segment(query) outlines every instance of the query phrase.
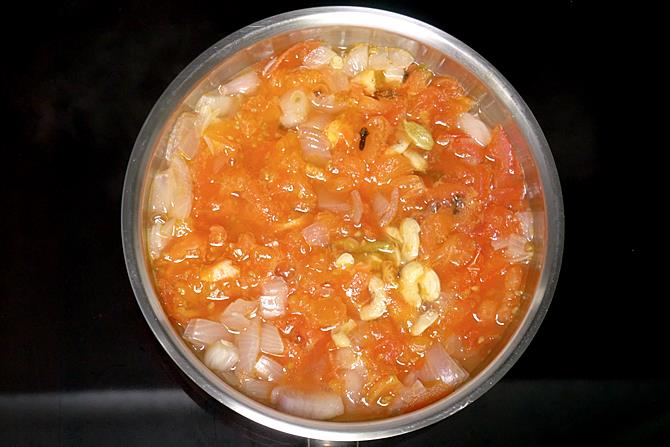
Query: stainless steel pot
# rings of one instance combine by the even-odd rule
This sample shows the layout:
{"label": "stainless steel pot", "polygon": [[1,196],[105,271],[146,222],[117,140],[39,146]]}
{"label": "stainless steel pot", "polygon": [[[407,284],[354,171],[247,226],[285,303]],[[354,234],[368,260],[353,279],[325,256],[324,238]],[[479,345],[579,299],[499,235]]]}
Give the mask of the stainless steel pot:
{"label": "stainless steel pot", "polygon": [[[147,118],[136,141],[128,166],[123,193],[122,214],[122,234],[125,258],[130,279],[140,308],[159,342],[182,371],[211,396],[238,413],[269,427],[304,437],[336,441],[377,439],[410,432],[441,420],[465,407],[494,385],[510,368],[524,351],[536,332],[549,306],[559,273],[563,242],[563,208],[559,182],[552,156],[541,129],[523,100],[499,72],[468,46],[442,31],[412,18],[380,10],[350,7],[326,7],[294,11],[269,18],[248,26],[219,41],[198,57],[178,75],[159,99]],[[281,413],[249,398],[229,386],[202,364],[176,332],[160,305],[153,283],[145,248],[145,207],[150,181],[160,165],[166,137],[177,115],[202,94],[247,66],[284,49],[294,43],[309,38],[324,39],[335,45],[344,46],[362,41],[405,48],[436,72],[456,76],[479,102],[481,116],[490,123],[501,123],[515,146],[526,176],[530,201],[535,217],[535,257],[532,262],[522,313],[515,326],[508,329],[506,338],[483,366],[472,374],[471,379],[454,392],[441,400],[414,412],[390,418],[363,422],[333,422],[308,420]]]}

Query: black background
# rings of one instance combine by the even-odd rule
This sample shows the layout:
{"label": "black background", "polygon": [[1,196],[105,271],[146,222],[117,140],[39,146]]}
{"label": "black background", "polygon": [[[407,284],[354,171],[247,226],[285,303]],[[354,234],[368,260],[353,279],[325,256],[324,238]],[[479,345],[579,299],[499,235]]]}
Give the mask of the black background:
{"label": "black background", "polygon": [[[19,5],[16,13],[6,12],[2,39],[5,45],[2,96],[5,111],[0,139],[3,161],[2,264],[0,270],[0,445],[305,445],[305,441],[249,422],[198,392],[173,366],[151,333],[136,304],[124,267],[119,228],[122,181],[133,142],[148,112],[170,81],[199,53],[234,30],[273,14],[316,4],[282,3],[261,6],[234,2],[110,3],[69,1],[55,6]],[[667,334],[661,302],[669,296],[656,266],[668,261],[650,257],[662,238],[651,231],[657,210],[648,206],[650,145],[643,141],[647,113],[654,113],[642,103],[657,87],[645,83],[628,30],[637,22],[631,10],[589,9],[583,3],[562,1],[531,6],[466,2],[381,2],[357,3],[404,13],[435,25],[469,44],[500,70],[529,104],[549,140],[562,183],[566,216],[565,253],[560,281],[546,320],[525,354],[496,387],[460,413],[431,427],[375,445],[548,445],[586,441],[637,445],[670,440],[670,375],[667,368]]]}

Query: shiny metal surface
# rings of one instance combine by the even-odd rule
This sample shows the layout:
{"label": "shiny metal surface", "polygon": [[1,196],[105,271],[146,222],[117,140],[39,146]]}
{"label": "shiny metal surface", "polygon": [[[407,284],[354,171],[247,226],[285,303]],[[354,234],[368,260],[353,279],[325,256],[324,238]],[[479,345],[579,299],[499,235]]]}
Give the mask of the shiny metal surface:
{"label": "shiny metal surface", "polygon": [[[540,127],[519,95],[497,70],[466,45],[442,31],[419,21],[386,11],[349,7],[327,7],[295,11],[269,18],[243,28],[218,42],[193,61],[168,87],[150,113],[136,141],[128,167],[124,186],[122,209],[122,236],[127,269],[139,305],[152,330],[165,350],[184,373],[214,398],[235,411],[257,422],[282,431],[310,438],[337,441],[354,441],[388,437],[412,431],[436,422],[458,411],[476,399],[498,381],[522,354],[539,327],[550,303],[559,274],[563,243],[563,207],[559,182],[552,156]],[[501,123],[515,146],[528,183],[528,195],[535,218],[535,257],[532,261],[522,318],[507,331],[506,339],[483,367],[473,373],[471,379],[449,396],[424,408],[404,415],[373,421],[345,423],[307,420],[284,414],[250,399],[226,384],[202,364],[177,334],[160,305],[154,289],[144,245],[144,204],[147,198],[149,180],[160,165],[167,132],[178,113],[187,108],[201,93],[233,75],[246,66],[285,48],[295,42],[313,37],[324,39],[335,45],[346,45],[361,41],[406,48],[414,53],[416,58],[437,72],[457,77],[479,102],[481,117],[490,124]]]}

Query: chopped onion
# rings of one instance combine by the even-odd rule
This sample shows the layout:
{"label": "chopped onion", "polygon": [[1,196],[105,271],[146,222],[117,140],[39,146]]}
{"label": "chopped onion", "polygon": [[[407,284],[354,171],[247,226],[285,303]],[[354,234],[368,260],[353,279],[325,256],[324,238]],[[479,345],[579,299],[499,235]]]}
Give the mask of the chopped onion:
{"label": "chopped onion", "polygon": [[348,77],[343,70],[331,70],[326,72],[327,75],[324,80],[332,93],[338,93],[344,91],[349,90],[350,86]]}
{"label": "chopped onion", "polygon": [[249,325],[249,319],[242,315],[238,313],[234,312],[235,313],[225,314],[220,317],[220,322],[230,331],[234,333],[239,333],[245,330]]}
{"label": "chopped onion", "polygon": [[233,302],[229,304],[225,310],[224,309],[223,315],[227,315],[231,314],[236,313],[240,314],[244,316],[250,316],[257,309],[258,305],[255,301],[251,301],[242,299],[238,299]]}
{"label": "chopped onion", "polygon": [[327,94],[329,95],[321,94],[313,94],[311,99],[311,103],[316,109],[329,112],[337,112],[343,109],[345,105],[344,103],[338,103],[334,94]]}
{"label": "chopped onion", "polygon": [[222,372],[231,370],[238,362],[239,358],[237,349],[231,342],[224,340],[220,340],[211,344],[206,350],[204,356],[204,364],[216,372]]}
{"label": "chopped onion", "polygon": [[397,48],[378,47],[371,50],[368,61],[369,68],[376,70],[399,69],[406,69],[414,60],[413,56],[405,50]]}
{"label": "chopped onion", "polygon": [[333,353],[333,362],[335,366],[339,369],[353,369],[355,363],[357,359],[357,355],[350,347],[337,349]]}
{"label": "chopped onion", "polygon": [[179,157],[175,157],[170,164],[170,168],[171,174],[174,178],[175,186],[172,197],[171,204],[171,210],[168,211],[168,216],[180,219],[185,219],[190,215],[192,204],[192,183],[190,171],[185,162]]}
{"label": "chopped onion", "polygon": [[284,386],[273,388],[271,399],[280,411],[297,416],[311,419],[324,420],[333,418],[344,413],[344,406],[341,398],[337,394],[330,392],[308,392]]}
{"label": "chopped onion", "polygon": [[405,75],[405,70],[401,68],[390,68],[383,71],[384,78],[387,83],[396,84],[400,84],[404,81]]}
{"label": "chopped onion", "polygon": [[256,317],[250,323],[248,327],[236,337],[236,342],[239,352],[239,362],[237,368],[238,375],[249,375],[254,369],[260,349],[260,328],[259,321]]}
{"label": "chopped onion", "polygon": [[260,342],[260,348],[262,352],[274,355],[283,355],[285,348],[284,343],[278,330],[274,325],[267,323],[263,323],[261,327]]}
{"label": "chopped onion", "polygon": [[450,386],[455,386],[465,381],[468,377],[468,373],[453,359],[449,355],[441,343],[435,342],[426,353],[424,366],[418,372],[418,377],[424,382],[430,382],[438,380]]}
{"label": "chopped onion", "polygon": [[[173,223],[169,220],[165,225],[158,222],[153,224],[151,228],[148,231],[148,242],[149,252],[152,259],[157,259],[171,238]],[[169,232],[164,231],[169,224]]]}
{"label": "chopped onion", "polygon": [[172,199],[176,186],[170,170],[165,170],[155,175],[152,183],[149,203],[151,212],[159,214],[167,214],[172,206]]}
{"label": "chopped onion", "polygon": [[249,318],[253,316],[258,304],[253,301],[249,301],[242,299],[237,299],[237,300],[229,304],[220,317],[220,322],[226,326],[228,330],[237,333],[245,330],[250,325]]}
{"label": "chopped onion", "polygon": [[264,401],[269,401],[271,394],[273,387],[274,389],[275,384],[268,382],[264,380],[252,379],[244,379],[241,384],[241,388],[244,393],[252,398]]}
{"label": "chopped onion", "polygon": [[408,386],[406,385],[403,387],[389,407],[389,411],[393,414],[399,413],[410,405],[415,404],[421,401],[423,397],[427,395],[427,389],[420,380],[414,380],[412,384]]}
{"label": "chopped onion", "polygon": [[234,339],[225,326],[217,322],[199,318],[190,319],[183,333],[183,338],[192,343],[199,346],[211,344],[219,340],[224,340],[231,341]]}
{"label": "chopped onion", "polygon": [[365,383],[365,379],[358,371],[354,370],[346,370],[343,374],[344,390],[344,394],[348,402],[352,404],[358,404],[361,400],[361,392]]}
{"label": "chopped onion", "polygon": [[276,381],[282,377],[285,373],[285,369],[281,364],[274,360],[262,354],[255,366],[255,369],[258,374],[260,378],[270,381]]}
{"label": "chopped onion", "polygon": [[300,126],[298,130],[298,139],[302,150],[303,158],[308,162],[320,167],[325,167],[331,159],[331,155],[330,151],[331,147],[330,141],[322,131],[313,127]]}
{"label": "chopped onion", "polygon": [[280,121],[283,126],[287,128],[293,128],[305,121],[309,112],[309,107],[310,103],[305,93],[301,90],[295,89],[284,94],[280,99],[279,105],[282,111],[282,116],[280,117]]}
{"label": "chopped onion", "polygon": [[[203,134],[211,122],[212,123],[218,117],[231,113],[236,105],[237,101],[229,96],[223,96],[216,90],[202,95],[196,104],[195,109],[198,114],[195,125],[198,135]],[[191,157],[186,157],[190,159]]]}
{"label": "chopped onion", "polygon": [[534,223],[533,212],[517,212],[516,217],[519,222],[521,229],[522,233],[521,235],[529,241],[532,241],[534,236],[534,229],[533,225]]}
{"label": "chopped onion", "polygon": [[358,224],[361,222],[363,211],[363,204],[361,196],[358,190],[355,190],[351,192],[352,205],[351,206],[351,219],[354,224]]}
{"label": "chopped onion", "polygon": [[352,209],[346,193],[338,192],[332,192],[326,189],[317,189],[318,206],[319,208],[337,213],[347,213]]}
{"label": "chopped onion", "polygon": [[458,120],[458,127],[466,133],[478,143],[482,146],[488,145],[491,139],[491,133],[487,126],[475,115],[466,112],[466,113],[461,114]]}
{"label": "chopped onion", "polygon": [[255,71],[251,71],[237,77],[225,84],[219,87],[219,91],[222,95],[243,94],[249,94],[254,92],[260,84],[260,79]]}
{"label": "chopped onion", "polygon": [[349,76],[354,76],[368,68],[368,56],[369,48],[367,44],[360,44],[353,47],[349,52],[344,59],[344,72]]}
{"label": "chopped onion", "polygon": [[274,318],[284,315],[286,309],[288,293],[288,286],[282,277],[271,277],[265,281],[259,298],[262,317],[267,319]]}
{"label": "chopped onion", "polygon": [[328,230],[321,222],[316,222],[303,229],[302,235],[309,246],[314,247],[323,247],[329,244],[329,237]]}
{"label": "chopped onion", "polygon": [[394,188],[390,196],[390,200],[386,200],[381,194],[377,193],[373,199],[373,209],[379,220],[380,227],[385,227],[392,221],[396,214],[398,209],[399,193],[398,188]]}
{"label": "chopped onion", "polygon": [[517,234],[513,234],[508,237],[496,240],[492,240],[491,244],[494,250],[504,250],[505,257],[512,263],[525,263],[531,260],[533,256],[533,251],[532,246],[526,238]]}
{"label": "chopped onion", "polygon": [[312,117],[307,121],[300,126],[302,128],[310,128],[322,131],[326,129],[328,125],[332,122],[332,116],[326,113],[320,113],[322,114],[317,114]]}
{"label": "chopped onion", "polygon": [[325,46],[321,46],[311,51],[305,58],[304,61],[304,66],[310,68],[317,68],[329,64],[332,59],[338,55],[329,47]]}
{"label": "chopped onion", "polygon": [[168,139],[166,151],[166,160],[172,160],[179,153],[189,160],[193,158],[197,151],[199,143],[199,136],[196,127],[196,121],[198,116],[192,113],[187,112],[180,115],[176,120]]}

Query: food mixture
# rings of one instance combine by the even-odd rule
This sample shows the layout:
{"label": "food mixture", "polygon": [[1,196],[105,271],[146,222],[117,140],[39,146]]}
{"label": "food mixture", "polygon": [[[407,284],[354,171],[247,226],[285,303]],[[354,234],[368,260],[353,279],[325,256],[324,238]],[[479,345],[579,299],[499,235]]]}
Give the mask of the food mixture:
{"label": "food mixture", "polygon": [[337,49],[318,41],[304,41],[243,71],[237,77],[201,96],[193,110],[180,114],[169,134],[163,167],[152,180],[147,208],[147,248],[161,304],[183,337],[211,370],[243,393],[280,411],[307,418],[343,421],[379,418],[409,412],[442,398],[464,382],[496,346],[522,305],[527,265],[533,254],[533,221],[525,195],[524,176],[503,127],[484,123],[477,115],[478,106],[456,79],[433,73],[405,50],[362,44]]}

